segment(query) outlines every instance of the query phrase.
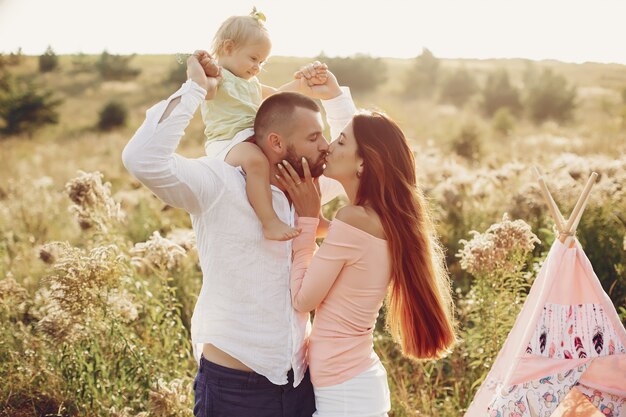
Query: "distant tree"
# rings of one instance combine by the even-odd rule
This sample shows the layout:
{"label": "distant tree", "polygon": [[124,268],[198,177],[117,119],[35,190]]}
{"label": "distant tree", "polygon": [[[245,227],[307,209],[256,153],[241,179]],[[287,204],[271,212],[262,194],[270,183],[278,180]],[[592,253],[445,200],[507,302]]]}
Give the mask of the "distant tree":
{"label": "distant tree", "polygon": [[421,55],[415,58],[413,65],[407,72],[406,75],[404,95],[408,98],[431,97],[436,89],[439,73],[440,61],[427,48],[423,48]]}
{"label": "distant tree", "polygon": [[58,66],[58,58],[51,47],[50,45],[43,54],[39,56],[39,69],[41,73],[49,72],[55,70]]}
{"label": "distant tree", "polygon": [[21,47],[18,47],[18,48],[16,52],[12,52],[9,54],[8,61],[7,60],[8,65],[18,65],[22,62],[23,56],[23,52]]}
{"label": "distant tree", "polygon": [[130,60],[135,56],[134,54],[128,56],[109,54],[106,50],[101,54],[100,58],[96,64],[96,68],[104,80],[126,80],[134,78],[140,73],[140,70],[135,68],[131,68],[129,64]]}
{"label": "distant tree", "polygon": [[40,89],[30,82],[18,81],[10,77],[4,79],[0,84],[0,119],[2,123],[0,127],[0,132],[7,134],[11,134],[26,133],[31,134],[37,129],[47,124],[54,124],[58,123],[59,116],[56,109],[60,105],[62,101],[54,97],[54,94],[50,91]]}
{"label": "distant tree", "polygon": [[379,58],[374,58],[367,55],[358,54],[352,57],[340,57],[330,58],[323,55],[318,56],[316,59],[326,63],[331,71],[344,83],[348,86],[355,92],[364,93],[374,91],[376,88],[387,80],[387,67],[383,60]]}
{"label": "distant tree", "polygon": [[532,69],[525,75],[527,96],[525,103],[527,112],[532,120],[537,123],[550,119],[558,121],[564,121],[568,120],[572,117],[572,113],[576,106],[576,90],[575,86],[570,86],[562,75],[555,74],[551,69],[544,69],[539,75]]}
{"label": "distant tree", "polygon": [[486,83],[482,91],[482,109],[487,116],[493,116],[500,108],[508,108],[512,114],[519,114],[522,108],[519,90],[512,85],[510,81],[508,72],[504,69],[501,69],[488,75]]}
{"label": "distant tree", "polygon": [[472,96],[478,91],[478,86],[474,77],[466,69],[462,68],[449,74],[444,78],[441,89],[441,95],[440,99],[444,102],[451,103],[458,107],[460,107]]}
{"label": "distant tree", "polygon": [[111,101],[102,108],[99,114],[99,119],[98,128],[105,131],[113,129],[125,125],[128,111],[126,107],[123,103],[116,101]]}

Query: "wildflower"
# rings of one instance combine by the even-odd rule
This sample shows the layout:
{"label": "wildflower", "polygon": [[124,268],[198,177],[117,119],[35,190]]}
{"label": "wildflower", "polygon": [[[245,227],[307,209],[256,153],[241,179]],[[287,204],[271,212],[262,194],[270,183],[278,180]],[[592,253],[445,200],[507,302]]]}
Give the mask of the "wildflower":
{"label": "wildflower", "polygon": [[119,286],[126,272],[126,266],[116,246],[112,245],[97,247],[88,251],[60,242],[56,244],[59,251],[59,257],[53,267],[53,274],[45,279],[49,284],[49,295],[44,305],[39,308],[39,313],[43,316],[39,323],[40,328],[46,333],[64,340],[74,340],[86,335],[86,328],[95,331],[104,327],[106,323],[101,320],[103,313],[108,307],[108,293]]}
{"label": "wildflower", "polygon": [[42,189],[46,189],[51,188],[54,184],[54,182],[52,178],[48,176],[43,176],[33,181],[32,183],[35,188]]}
{"label": "wildflower", "polygon": [[26,309],[26,303],[28,298],[28,294],[27,290],[17,283],[10,272],[9,272],[5,278],[0,281],[0,306],[7,311],[10,315],[23,314]]}
{"label": "wildflower", "polygon": [[132,322],[138,318],[138,314],[137,305],[133,301],[131,294],[124,290],[113,289],[108,295],[108,305],[114,314],[122,321],[126,323]]}
{"label": "wildflower", "polygon": [[155,231],[149,240],[145,242],[138,243],[129,251],[133,256],[130,263],[137,267],[141,270],[147,267],[165,270],[175,269],[181,265],[183,259],[186,255],[186,251],[179,245],[166,238],[162,237],[158,231]]}
{"label": "wildflower", "polygon": [[504,183],[517,177],[528,168],[526,166],[518,162],[510,162],[493,171],[492,174],[495,180],[501,183]]}
{"label": "wildflower", "polygon": [[539,243],[539,239],[535,235],[528,224],[521,220],[510,221],[505,213],[501,222],[491,225],[484,234],[472,231],[473,238],[469,241],[461,240],[463,247],[456,256],[460,258],[461,267],[474,275],[487,275],[498,272],[510,273],[517,269],[521,260],[534,248],[535,243]]}
{"label": "wildflower", "polygon": [[511,204],[510,206],[513,216],[527,218],[533,217],[537,218],[543,214],[546,206],[539,186],[533,182],[522,184],[517,192],[514,193],[511,199]]}
{"label": "wildflower", "polygon": [[111,407],[109,410],[109,416],[112,417],[148,417],[150,413],[146,412],[141,412],[137,414],[135,414],[131,407],[125,407],[117,411],[116,407]]}
{"label": "wildflower", "polygon": [[54,264],[58,258],[61,250],[59,246],[59,242],[51,242],[45,244],[40,247],[39,252],[39,256],[42,261],[48,264]]}
{"label": "wildflower", "polygon": [[87,338],[89,334],[89,326],[85,324],[88,322],[87,317],[79,321],[74,320],[74,317],[65,310],[61,308],[56,300],[50,300],[41,308],[44,315],[42,319],[37,323],[39,329],[45,334],[49,336],[54,340],[60,341],[71,342]]}
{"label": "wildflower", "polygon": [[175,379],[167,384],[163,379],[159,378],[156,389],[150,391],[149,396],[149,402],[150,410],[155,417],[168,417],[173,415],[182,416],[193,416],[190,405],[192,401],[191,395],[192,391],[191,382],[187,380],[179,379]]}
{"label": "wildflower", "polygon": [[169,232],[166,236],[167,239],[180,246],[187,251],[191,250],[196,249],[196,239],[195,232],[191,229],[175,228]]}
{"label": "wildflower", "polygon": [[79,170],[79,176],[68,182],[65,186],[66,192],[74,204],[69,210],[76,213],[80,227],[85,230],[94,227],[106,234],[111,224],[115,222],[120,222],[124,220],[125,215],[120,206],[111,196],[110,188],[111,184],[107,182],[103,184],[101,180],[103,176],[100,172],[87,173]]}

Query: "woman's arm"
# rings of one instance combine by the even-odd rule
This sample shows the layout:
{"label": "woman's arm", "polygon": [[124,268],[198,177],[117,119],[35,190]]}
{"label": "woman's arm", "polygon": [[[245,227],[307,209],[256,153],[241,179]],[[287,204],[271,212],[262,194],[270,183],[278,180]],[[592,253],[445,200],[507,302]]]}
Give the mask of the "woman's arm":
{"label": "woman's arm", "polygon": [[[302,217],[296,221],[296,227],[303,229],[301,234],[293,240],[293,259],[290,284],[293,308],[301,312],[308,312],[314,310],[326,296],[342,269],[346,261],[345,254],[338,245],[332,243],[333,239],[330,235],[313,257],[316,248],[315,233],[319,219]],[[331,241],[327,242],[330,237]]]}

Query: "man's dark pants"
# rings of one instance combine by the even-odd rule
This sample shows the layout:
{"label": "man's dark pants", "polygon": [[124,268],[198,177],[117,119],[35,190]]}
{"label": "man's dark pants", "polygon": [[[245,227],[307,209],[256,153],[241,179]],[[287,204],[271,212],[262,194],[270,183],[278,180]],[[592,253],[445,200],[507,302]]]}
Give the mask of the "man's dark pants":
{"label": "man's dark pants", "polygon": [[208,361],[202,357],[197,375],[194,382],[195,403],[194,408],[194,416],[201,417],[310,417],[315,410],[314,394],[308,369],[302,382],[295,389],[293,385],[293,370],[289,371],[287,385],[274,385],[265,377],[254,372],[249,372],[227,368]]}

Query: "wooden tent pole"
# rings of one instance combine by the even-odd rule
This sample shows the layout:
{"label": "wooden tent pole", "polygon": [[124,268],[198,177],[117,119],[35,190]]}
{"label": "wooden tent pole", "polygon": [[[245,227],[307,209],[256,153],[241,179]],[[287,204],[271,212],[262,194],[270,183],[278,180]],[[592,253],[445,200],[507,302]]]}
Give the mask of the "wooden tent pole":
{"label": "wooden tent pole", "polygon": [[584,205],[586,205],[591,190],[598,176],[597,172],[592,172],[585,187],[576,204],[568,220],[564,230],[567,233],[571,235],[574,231],[574,224],[577,218],[582,215],[582,210]]}
{"label": "wooden tent pole", "polygon": [[533,167],[536,175],[537,175],[540,188],[542,192],[543,197],[547,204],[550,212],[553,218],[559,233],[565,232],[564,225],[565,221],[548,188],[545,182],[543,177],[537,167]]}

